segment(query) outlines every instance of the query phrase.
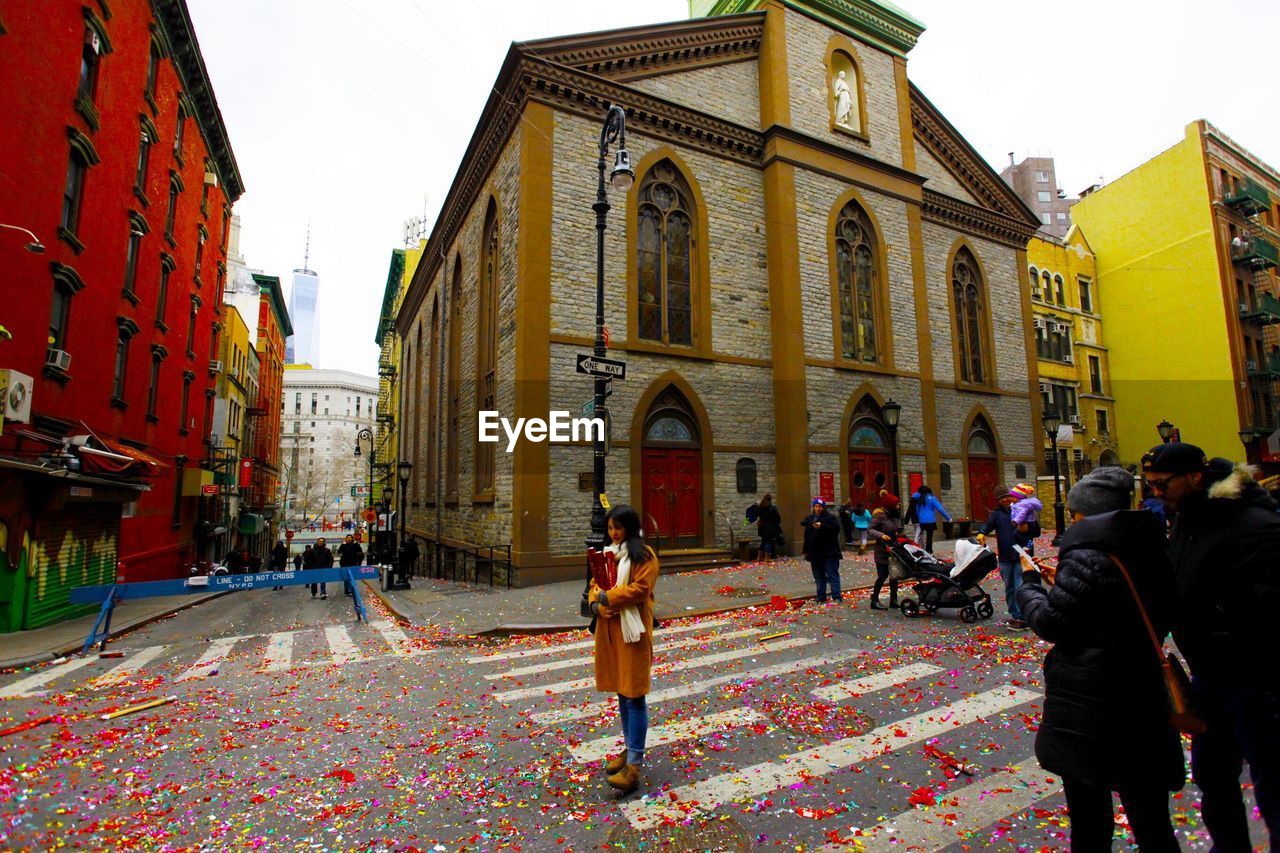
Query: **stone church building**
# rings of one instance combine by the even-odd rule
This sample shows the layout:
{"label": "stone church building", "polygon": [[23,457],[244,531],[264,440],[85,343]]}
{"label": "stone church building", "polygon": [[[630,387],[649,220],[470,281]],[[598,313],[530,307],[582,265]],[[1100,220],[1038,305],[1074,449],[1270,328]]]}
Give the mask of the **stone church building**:
{"label": "stone church building", "polygon": [[[695,562],[744,534],[744,508],[770,491],[780,507],[793,554],[811,496],[826,491],[872,505],[882,485],[902,495],[917,482],[929,483],[954,516],[986,516],[997,484],[1033,476],[1041,442],[1025,246],[1039,221],[909,79],[907,57],[924,26],[876,0],[717,0],[712,15],[674,23],[513,44],[508,54],[395,320],[401,339],[402,458],[415,464],[407,490],[407,533],[458,547],[511,543],[517,585],[581,576],[591,505],[591,446],[520,442],[513,451],[477,440],[477,410],[497,410],[508,419],[578,411],[593,391],[590,378],[576,372],[575,354],[590,352],[594,341],[596,163],[602,123],[610,104],[623,107],[636,184],[625,195],[611,189],[605,248],[606,315],[611,357],[626,361],[626,380],[614,382],[609,404],[613,424],[606,490],[611,502],[634,504],[666,566]],[[896,436],[884,423],[882,406],[891,399],[902,406]]]}

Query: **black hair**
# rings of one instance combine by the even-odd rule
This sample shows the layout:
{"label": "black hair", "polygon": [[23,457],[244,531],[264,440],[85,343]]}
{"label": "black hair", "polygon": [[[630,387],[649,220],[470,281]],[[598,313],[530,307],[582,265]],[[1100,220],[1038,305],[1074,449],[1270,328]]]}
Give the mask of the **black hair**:
{"label": "black hair", "polygon": [[612,520],[615,525],[623,529],[625,537],[622,545],[633,567],[637,568],[649,560],[649,551],[641,536],[641,525],[639,513],[631,506],[624,504],[620,504],[613,507],[608,513],[606,521]]}
{"label": "black hair", "polygon": [[926,485],[922,485],[918,488],[917,493],[922,497],[932,494],[931,488]]}

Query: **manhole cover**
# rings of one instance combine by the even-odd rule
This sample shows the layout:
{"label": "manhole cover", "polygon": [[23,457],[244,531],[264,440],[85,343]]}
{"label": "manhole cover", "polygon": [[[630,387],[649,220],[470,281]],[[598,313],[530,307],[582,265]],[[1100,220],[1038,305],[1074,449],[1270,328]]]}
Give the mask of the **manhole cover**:
{"label": "manhole cover", "polygon": [[755,597],[766,595],[768,591],[762,587],[740,587],[726,586],[716,590],[720,594],[729,597],[736,597],[740,598]]}
{"label": "manhole cover", "polygon": [[636,850],[703,851],[750,851],[752,847],[748,834],[738,821],[730,816],[718,817],[694,817],[690,824],[636,829],[625,823],[617,826],[610,832],[606,845],[608,849],[632,851]]}

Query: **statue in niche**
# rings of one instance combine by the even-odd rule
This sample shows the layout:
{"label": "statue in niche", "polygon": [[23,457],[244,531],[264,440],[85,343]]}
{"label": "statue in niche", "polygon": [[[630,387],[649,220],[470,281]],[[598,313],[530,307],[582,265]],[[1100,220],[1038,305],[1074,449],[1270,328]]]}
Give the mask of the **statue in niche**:
{"label": "statue in niche", "polygon": [[840,69],[832,85],[835,104],[835,111],[836,123],[848,128],[855,129],[850,86],[846,79],[846,71]]}

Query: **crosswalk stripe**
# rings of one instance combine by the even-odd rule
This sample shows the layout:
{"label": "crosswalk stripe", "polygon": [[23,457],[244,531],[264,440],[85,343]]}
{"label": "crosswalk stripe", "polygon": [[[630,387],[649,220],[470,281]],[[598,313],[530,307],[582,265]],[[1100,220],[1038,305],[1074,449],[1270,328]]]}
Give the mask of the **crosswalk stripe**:
{"label": "crosswalk stripe", "polygon": [[[550,655],[564,651],[594,647],[594,639],[587,640],[564,644],[557,644],[544,647],[507,652],[490,655],[471,656],[465,659],[467,663],[473,664],[522,659],[530,657]],[[670,628],[664,627],[657,633],[663,637],[693,631],[701,631],[731,622],[729,619],[717,619],[694,624]]]}
{"label": "crosswalk stripe", "polygon": [[878,755],[920,742],[982,719],[990,715],[1040,698],[1041,694],[1015,687],[1001,687],[882,726],[865,735],[843,739],[770,762],[766,762],[665,791],[662,797],[625,802],[620,805],[631,826],[639,829],[668,820],[682,819],[691,811],[710,811],[727,802],[738,802],[816,777],[825,776]]}
{"label": "crosswalk stripe", "polygon": [[91,680],[87,686],[97,689],[116,685],[129,679],[168,648],[166,644],[144,648],[135,653],[131,653],[124,662],[105,673]]}
{"label": "crosswalk stripe", "polygon": [[269,638],[264,661],[264,670],[269,672],[284,671],[291,667],[294,636],[295,631],[273,633]]}
{"label": "crosswalk stripe", "polygon": [[[794,638],[767,644],[756,644],[751,647],[718,654],[700,656],[669,665],[654,668],[655,675],[709,666],[719,663],[792,648],[815,644],[816,639]],[[509,690],[493,694],[493,698],[505,703],[513,700],[545,695],[578,691],[592,687],[596,682],[594,677]]]}
{"label": "crosswalk stripe", "polygon": [[340,665],[361,659],[362,655],[352,640],[345,626],[325,626],[325,633],[332,655],[333,663]]}
{"label": "crosswalk stripe", "polygon": [[207,675],[217,668],[216,664],[227,657],[232,647],[241,640],[250,638],[245,636],[236,636],[218,638],[212,641],[209,647],[199,659],[175,680],[183,681]]}
{"label": "crosswalk stripe", "polygon": [[[590,655],[563,660],[540,663],[516,668],[499,673],[486,674],[485,678],[490,680],[534,674],[542,672],[579,666],[589,666],[593,660]],[[763,628],[748,628],[736,631],[704,637],[688,638],[655,645],[654,649],[655,653],[692,647],[709,643],[720,642],[763,633]]]}
{"label": "crosswalk stripe", "polygon": [[815,689],[811,695],[829,701],[836,702],[879,690],[941,671],[940,667],[925,663],[918,663]]}
{"label": "crosswalk stripe", "polygon": [[[937,851],[962,841],[973,833],[1001,819],[1024,810],[1039,801],[1062,791],[1061,781],[1051,776],[1032,758],[1025,763],[992,773],[957,791],[948,793],[933,809],[913,809],[889,818],[856,836],[860,851],[900,851],[908,844],[912,850]],[[822,851],[849,851],[849,846],[832,843],[822,847]]]}
{"label": "crosswalk stripe", "polygon": [[77,659],[72,659],[62,664],[51,665],[37,673],[10,684],[0,689],[0,699],[5,699],[41,695],[33,690],[96,661],[97,657],[85,657]]}
{"label": "crosswalk stripe", "polygon": [[[697,738],[706,734],[738,726],[744,726],[766,721],[762,714],[752,708],[736,708],[727,711],[673,723],[656,726],[649,729],[646,738],[646,749],[654,748],[668,744]],[[595,761],[617,752],[623,748],[624,742],[620,735],[585,742],[570,750],[574,760],[580,763]]]}
{"label": "crosswalk stripe", "polygon": [[[700,681],[652,692],[645,698],[649,706],[659,702],[688,697],[710,691],[719,686],[740,681],[764,679],[827,666],[856,657],[863,653],[861,649],[853,648],[827,655],[805,658],[738,673],[724,675]],[[530,719],[537,724],[548,725],[595,717],[616,708],[616,702],[604,701],[574,707],[558,708],[531,714]]]}
{"label": "crosswalk stripe", "polygon": [[399,626],[387,620],[378,620],[369,623],[384,639],[391,648],[394,654],[401,656],[412,656],[415,652],[410,647],[410,639]]}

